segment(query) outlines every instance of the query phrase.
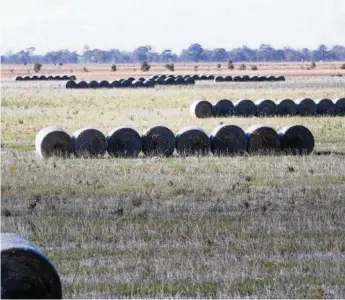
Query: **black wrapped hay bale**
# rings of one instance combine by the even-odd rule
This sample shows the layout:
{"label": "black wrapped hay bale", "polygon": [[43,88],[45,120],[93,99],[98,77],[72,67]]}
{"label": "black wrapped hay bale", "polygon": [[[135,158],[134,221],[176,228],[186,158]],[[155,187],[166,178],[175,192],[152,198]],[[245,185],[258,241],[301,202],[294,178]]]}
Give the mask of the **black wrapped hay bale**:
{"label": "black wrapped hay bale", "polygon": [[308,116],[315,115],[317,111],[317,106],[315,102],[312,99],[308,98],[304,98],[302,99],[296,100],[298,114],[304,116]]}
{"label": "black wrapped hay bale", "polygon": [[62,77],[59,75],[57,75],[53,77],[54,79],[52,80],[62,80]]}
{"label": "black wrapped hay bale", "polygon": [[249,82],[251,78],[250,77],[249,75],[244,75],[243,74],[242,79],[241,81],[245,82]]}
{"label": "black wrapped hay bale", "polygon": [[201,101],[196,101],[191,104],[190,109],[190,114],[198,118],[208,118],[213,117],[213,107],[211,103],[205,100],[199,100]]}
{"label": "black wrapped hay bale", "polygon": [[285,77],[283,75],[280,75],[276,76],[276,81],[285,81]]}
{"label": "black wrapped hay bale", "polygon": [[129,80],[123,80],[121,83],[121,87],[124,88],[128,88],[132,86],[132,82]]}
{"label": "black wrapped hay bale", "polygon": [[30,76],[26,76],[22,79],[25,81],[30,81],[31,79],[31,77]]}
{"label": "black wrapped hay bale", "polygon": [[164,84],[167,85],[174,85],[175,83],[175,79],[171,77],[167,77],[164,81]]}
{"label": "black wrapped hay bale", "polygon": [[335,115],[338,116],[345,116],[345,98],[340,98],[333,100],[333,101],[335,105]]}
{"label": "black wrapped hay bale", "polygon": [[50,126],[40,130],[36,136],[35,141],[35,145],[36,153],[40,156],[46,158],[50,157],[55,156],[66,158],[70,156],[73,150],[71,137],[62,128],[55,126]]}
{"label": "black wrapped hay bale", "polygon": [[97,81],[93,80],[89,82],[88,85],[89,88],[95,89],[99,88],[99,83]]}
{"label": "black wrapped hay bale", "polygon": [[255,104],[253,101],[246,99],[242,100],[240,100],[235,103],[234,104],[234,111],[236,116],[242,116],[246,117],[255,116],[257,112],[257,109]]}
{"label": "black wrapped hay bale", "polygon": [[155,83],[154,81],[149,79],[150,80],[147,80],[143,82],[143,86],[147,88],[154,88],[155,84]]}
{"label": "black wrapped hay bale", "polygon": [[138,80],[142,82],[144,82],[146,79],[142,77],[141,77],[136,80]]}
{"label": "black wrapped hay bale", "polygon": [[259,76],[258,79],[260,82],[264,81],[268,81],[268,77],[263,75],[261,76]]}
{"label": "black wrapped hay bale", "polygon": [[252,77],[251,75],[249,81],[255,82],[259,81],[259,77],[257,75],[253,75]]}
{"label": "black wrapped hay bale", "polygon": [[185,83],[188,85],[194,85],[195,84],[195,80],[191,77],[189,77],[185,79]]}
{"label": "black wrapped hay bale", "polygon": [[271,75],[267,77],[267,81],[276,81],[276,77],[272,75]]}
{"label": "black wrapped hay bale", "polygon": [[214,78],[214,82],[224,82],[225,81],[223,77],[224,76],[217,76]]}
{"label": "black wrapped hay bale", "polygon": [[35,81],[39,80],[39,77],[36,75],[35,75],[31,77],[31,80]]}
{"label": "black wrapped hay bale", "polygon": [[143,82],[139,80],[136,80],[132,82],[132,87],[137,88],[143,87],[144,86]]}
{"label": "black wrapped hay bale", "polygon": [[127,78],[127,82],[128,81],[131,83],[135,81],[135,78],[131,77]]}
{"label": "black wrapped hay bale", "polygon": [[21,76],[17,76],[15,79],[15,81],[23,81],[23,77]]}
{"label": "black wrapped hay bale", "polygon": [[110,156],[115,157],[137,157],[142,149],[142,140],[140,136],[137,131],[130,127],[119,127],[108,134],[107,138],[107,142],[108,146],[107,150]]}
{"label": "black wrapped hay bale", "polygon": [[209,75],[205,78],[208,80],[214,80],[215,78],[215,76],[213,75]]}
{"label": "black wrapped hay bale", "polygon": [[237,82],[241,82],[242,81],[242,77],[238,75],[237,75],[233,77],[232,81]]}
{"label": "black wrapped hay bale", "polygon": [[184,85],[185,83],[185,81],[183,77],[178,76],[178,77],[175,78],[174,83],[176,85]]}
{"label": "black wrapped hay bale", "polygon": [[154,80],[155,84],[160,85],[165,85],[165,79],[162,78],[158,78]]}
{"label": "black wrapped hay bale", "polygon": [[214,155],[228,155],[243,154],[246,149],[246,136],[243,130],[239,127],[235,125],[221,125],[213,130],[210,136],[211,150]]}
{"label": "black wrapped hay bale", "polygon": [[262,100],[259,100],[255,102],[255,104],[257,108],[257,115],[260,116],[275,116],[277,111],[276,103],[271,100],[265,99]]}
{"label": "black wrapped hay bale", "polygon": [[195,80],[199,80],[200,78],[198,74],[195,74],[191,77]]}
{"label": "black wrapped hay bale", "polygon": [[308,128],[301,125],[295,125],[289,126],[283,128],[278,132],[281,142],[281,149],[284,153],[289,154],[297,155],[310,154],[313,150],[315,145],[315,141],[313,135]]}
{"label": "black wrapped hay bale", "polygon": [[164,80],[165,79],[168,77],[165,75],[160,75],[159,78]]}
{"label": "black wrapped hay bale", "polygon": [[335,109],[335,105],[332,100],[325,98],[324,99],[320,99],[316,101],[317,107],[317,114],[320,115],[326,115],[330,116],[334,115]]}
{"label": "black wrapped hay bale", "polygon": [[[200,80],[208,80],[208,76],[206,75],[201,75],[200,78]],[[211,76],[211,75],[210,74],[210,76]],[[214,79],[214,78],[213,77],[213,79]]]}
{"label": "black wrapped hay bale", "polygon": [[224,81],[227,82],[231,82],[233,80],[232,76],[228,75],[224,77]]}
{"label": "black wrapped hay bale", "polygon": [[175,142],[176,140],[176,149],[178,154],[182,156],[199,155],[207,155],[210,150],[210,142],[209,138],[203,129],[195,126],[189,126],[180,130],[176,135]]}
{"label": "black wrapped hay bale", "polygon": [[73,80],[70,80],[66,82],[66,89],[76,89],[78,88],[78,84]]}
{"label": "black wrapped hay bale", "polygon": [[84,81],[80,81],[79,83],[78,81],[78,89],[88,89],[89,87],[88,83]]}
{"label": "black wrapped hay bale", "polygon": [[289,99],[282,99],[277,101],[277,115],[282,116],[295,116],[297,113],[297,105],[293,100]]}
{"label": "black wrapped hay bale", "polygon": [[61,80],[69,80],[69,76],[67,75],[63,75],[61,78]]}
{"label": "black wrapped hay bale", "polygon": [[40,75],[42,76],[39,76],[38,80],[42,81],[46,81],[47,79],[48,78],[44,75]]}
{"label": "black wrapped hay bale", "polygon": [[[48,81],[54,80],[54,76],[53,75],[49,75],[47,78]],[[75,79],[74,78],[74,80],[75,80]]]}
{"label": "black wrapped hay bale", "polygon": [[230,100],[226,99],[223,99],[216,102],[213,107],[213,112],[216,117],[226,117],[234,114],[234,105]]}
{"label": "black wrapped hay bale", "polygon": [[107,80],[103,80],[99,83],[99,87],[102,88],[110,88],[110,84]]}
{"label": "black wrapped hay bale", "polygon": [[176,78],[175,75],[171,74],[170,74],[165,78],[169,78],[176,79],[178,77],[182,77],[180,75],[176,75]]}
{"label": "black wrapped hay bale", "polygon": [[76,76],[74,75],[70,75],[69,78],[69,80],[76,80]]}
{"label": "black wrapped hay bale", "polygon": [[154,81],[158,78],[160,77],[157,75],[153,75],[149,78],[152,79]]}
{"label": "black wrapped hay bale", "polygon": [[74,133],[72,137],[72,141],[74,152],[77,157],[88,158],[100,157],[104,155],[106,151],[107,147],[106,138],[103,133],[98,130],[94,128],[89,127],[85,128],[79,130]]}
{"label": "black wrapped hay bale", "polygon": [[115,80],[110,84],[110,88],[120,88],[121,87],[121,83],[119,81]]}
{"label": "black wrapped hay bale", "polygon": [[267,154],[278,153],[280,150],[280,139],[277,133],[272,127],[259,125],[253,125],[247,129],[246,133],[247,141],[247,150],[249,153],[262,154]]}
{"label": "black wrapped hay bale", "polygon": [[172,155],[175,149],[175,137],[173,133],[169,128],[162,126],[156,126],[148,129],[143,133],[142,138],[142,149],[143,153],[147,156],[163,156],[168,157]]}
{"label": "black wrapped hay bale", "polygon": [[1,299],[62,299],[62,289],[60,277],[55,267],[37,246],[31,243],[27,240],[13,233],[1,233]]}

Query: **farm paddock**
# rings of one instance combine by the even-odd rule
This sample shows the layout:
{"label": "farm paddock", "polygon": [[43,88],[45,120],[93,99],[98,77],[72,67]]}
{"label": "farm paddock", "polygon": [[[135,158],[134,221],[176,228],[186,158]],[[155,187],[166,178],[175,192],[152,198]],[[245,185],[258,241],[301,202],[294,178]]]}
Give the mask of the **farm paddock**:
{"label": "farm paddock", "polygon": [[[213,103],[221,99],[261,99],[338,98],[344,96],[345,78],[310,73],[310,76],[286,76],[286,82],[228,83],[198,83],[194,86],[162,87],[146,90],[66,90],[63,82],[18,82],[2,76],[1,126],[1,220],[2,232],[12,232],[25,237],[38,245],[58,269],[63,285],[63,297],[68,298],[179,297],[328,298],[345,298],[345,292],[345,204],[345,117],[287,117],[243,118],[239,117],[198,119],[189,115],[189,106],[196,100],[207,100]],[[232,124],[245,128],[259,124],[269,125],[278,131],[287,125],[300,124],[310,128],[315,138],[315,148],[310,156],[279,156],[193,157],[146,158],[141,155],[135,159],[116,158],[107,156],[101,159],[40,159],[34,151],[35,136],[41,128],[51,125],[61,126],[70,134],[83,127],[91,126],[106,133],[120,126],[131,126],[142,134],[146,129],[155,125],[164,125],[176,133],[185,126],[199,126],[209,133],[220,124]]]}

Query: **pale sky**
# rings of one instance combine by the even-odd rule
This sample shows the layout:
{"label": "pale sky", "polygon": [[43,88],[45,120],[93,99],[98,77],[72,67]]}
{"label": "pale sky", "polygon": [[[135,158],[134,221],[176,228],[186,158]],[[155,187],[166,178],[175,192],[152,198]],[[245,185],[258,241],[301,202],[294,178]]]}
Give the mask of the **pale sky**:
{"label": "pale sky", "polygon": [[257,49],[263,43],[272,45],[277,48],[287,46],[298,48],[308,47],[313,49],[322,43],[331,46],[336,44],[345,45],[345,0],[0,0],[1,53],[11,50],[16,51],[32,46],[36,48],[36,53],[44,53],[51,50],[66,49],[82,51],[84,45],[88,45],[92,48],[130,50],[142,45],[152,45],[154,50],[171,49],[177,53],[195,42],[199,43],[205,48],[221,48],[230,49],[244,45]]}

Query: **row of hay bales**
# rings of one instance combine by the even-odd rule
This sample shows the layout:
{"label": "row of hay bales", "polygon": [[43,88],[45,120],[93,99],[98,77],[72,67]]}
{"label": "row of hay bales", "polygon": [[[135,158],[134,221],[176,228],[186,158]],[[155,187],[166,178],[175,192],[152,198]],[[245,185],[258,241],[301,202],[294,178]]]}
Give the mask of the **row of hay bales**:
{"label": "row of hay bales", "polygon": [[45,81],[56,80],[54,81],[61,80],[76,80],[76,76],[72,75],[34,75],[32,76],[17,76],[15,80],[18,81]]}
{"label": "row of hay bales", "polygon": [[300,100],[282,99],[276,102],[266,99],[254,101],[247,99],[239,100],[233,102],[227,99],[222,99],[218,101],[213,105],[208,101],[204,100],[193,102],[190,107],[190,111],[191,115],[200,118],[202,118],[236,116],[246,117],[257,116],[293,116],[297,115],[304,116],[313,116],[317,115],[322,116],[345,116],[345,98],[338,98],[333,100],[325,98],[319,99],[315,101],[309,98],[298,99]]}
{"label": "row of hay bales", "polygon": [[214,82],[254,82],[273,81],[285,81],[285,77],[282,75],[275,76],[273,75],[266,76],[262,75],[263,76],[253,75],[251,76],[247,75],[243,75],[229,76],[231,75],[225,76],[219,76],[221,75],[214,77]]}
{"label": "row of hay bales", "polygon": [[155,74],[157,75],[152,75],[149,79],[154,81],[156,85],[191,85],[195,84],[195,80],[194,76],[188,75],[175,75],[171,74],[167,75],[159,75]]}
{"label": "row of hay bales", "polygon": [[60,277],[55,267],[37,246],[22,237],[12,233],[0,233],[1,241],[1,299],[62,299],[62,287]]}
{"label": "row of hay bales", "polygon": [[112,157],[138,157],[141,151],[146,156],[159,156],[170,157],[176,151],[179,156],[206,155],[211,152],[215,155],[240,155],[245,153],[260,154],[284,153],[289,154],[310,154],[314,147],[314,136],[305,126],[297,125],[286,127],[277,132],[271,127],[259,125],[250,127],[245,131],[235,125],[223,125],[214,129],[209,136],[202,128],[194,126],[185,127],[175,134],[168,128],[164,126],[155,126],[148,129],[141,135],[134,129],[130,127],[120,127],[112,131],[106,136],[100,131],[91,127],[80,129],[71,136],[60,127],[52,126],[43,129],[36,135],[35,146],[37,154],[42,157],[58,156],[66,158],[72,156],[80,158],[95,158],[104,156],[106,152]]}

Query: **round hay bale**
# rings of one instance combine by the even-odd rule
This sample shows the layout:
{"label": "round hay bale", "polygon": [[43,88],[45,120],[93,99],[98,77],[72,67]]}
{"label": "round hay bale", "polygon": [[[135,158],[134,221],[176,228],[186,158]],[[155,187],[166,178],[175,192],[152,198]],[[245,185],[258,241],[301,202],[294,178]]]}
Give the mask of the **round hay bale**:
{"label": "round hay bale", "polygon": [[47,77],[47,80],[54,80],[54,76],[50,75]]}
{"label": "round hay bale", "polygon": [[190,114],[198,118],[208,118],[213,117],[213,107],[211,103],[205,100],[200,100],[202,101],[196,101],[191,104],[190,109]]}
{"label": "round hay bale", "polygon": [[66,89],[76,89],[78,88],[78,84],[73,80],[70,80],[66,82]]}
{"label": "round hay bale", "polygon": [[121,83],[127,79],[121,78],[117,80]]}
{"label": "round hay bale", "polygon": [[80,81],[79,83],[78,81],[78,89],[88,89],[89,87],[88,83],[84,81]]}
{"label": "round hay bale", "polygon": [[231,82],[233,80],[232,76],[228,75],[224,77],[224,81],[227,82]]}
{"label": "round hay bale", "polygon": [[221,125],[213,130],[210,136],[211,150],[214,155],[226,155],[243,154],[246,149],[246,136],[243,130],[239,127],[235,125]]}
{"label": "round hay bale", "polygon": [[338,116],[345,116],[345,98],[337,98],[339,99],[334,99],[333,101],[335,105],[335,115]]}
{"label": "round hay bale", "polygon": [[165,79],[168,77],[165,75],[160,75],[159,78],[164,80]]}
{"label": "round hay bale", "polygon": [[[176,74],[175,79],[178,78],[183,78],[183,76],[181,75],[177,75]],[[174,76],[174,75],[173,74],[173,76]]]}
{"label": "round hay bale", "polygon": [[90,158],[103,156],[107,149],[107,145],[106,138],[103,133],[98,130],[94,128],[89,127],[87,128],[83,128],[75,132],[72,137],[72,141],[74,152],[77,157]]}
{"label": "round hay bale", "polygon": [[23,81],[23,77],[21,76],[17,76],[15,79],[15,81]]}
{"label": "round hay bale", "polygon": [[165,85],[165,79],[159,78],[158,78],[154,80],[155,84],[160,85]]}
{"label": "round hay bale", "polygon": [[150,77],[153,81],[155,80],[160,77],[157,75],[153,75]]}
{"label": "round hay bale", "polygon": [[185,80],[189,78],[191,78],[191,76],[190,75],[186,75],[182,77],[185,79]]}
{"label": "round hay bale", "polygon": [[174,85],[175,83],[175,79],[174,79],[170,77],[169,77],[165,79],[164,82],[165,85]]}
{"label": "round hay bale", "polygon": [[107,140],[108,146],[107,150],[110,156],[117,157],[137,157],[142,149],[142,140],[140,136],[137,131],[130,127],[120,127],[108,133]]}
{"label": "round hay bale", "polygon": [[[201,75],[200,78],[200,80],[208,80],[208,76],[206,75]],[[211,76],[211,75],[210,74],[210,76]],[[214,79],[214,78],[213,77],[213,79]]]}
{"label": "round hay bale", "polygon": [[249,81],[254,82],[255,82],[259,81],[259,77],[256,75],[252,75],[254,76],[251,76]]}
{"label": "round hay bale", "polygon": [[176,149],[178,154],[182,156],[199,155],[207,155],[210,150],[210,142],[209,138],[203,129],[195,126],[189,126],[180,130],[176,135],[175,142],[176,140]]}
{"label": "round hay bale", "polygon": [[138,80],[142,82],[146,81],[146,79],[142,77],[141,77],[136,80]]}
{"label": "round hay bale", "polygon": [[59,275],[55,267],[37,246],[25,239],[13,233],[1,233],[1,299],[62,299],[62,287]]}
{"label": "round hay bale", "polygon": [[[166,76],[166,78],[171,78],[175,79],[175,75],[171,74],[168,74],[170,75]],[[177,74],[176,77],[178,76]]]}
{"label": "round hay bale", "polygon": [[74,75],[72,75],[68,77],[70,78],[68,79],[72,80],[76,80],[76,76]]}
{"label": "round hay bale", "polygon": [[276,104],[277,104],[277,115],[282,116],[295,116],[297,113],[297,105],[293,100],[289,99],[280,99],[282,100],[278,100]]}
{"label": "round hay bale", "polygon": [[89,82],[88,85],[89,88],[93,88],[94,89],[99,88],[99,83],[97,81],[93,80]]}
{"label": "round hay bale", "polygon": [[156,126],[148,129],[143,133],[142,138],[142,149],[143,153],[147,156],[163,156],[168,157],[172,155],[175,149],[175,137],[173,133],[169,128],[162,126]]}
{"label": "round hay bale", "polygon": [[282,75],[278,75],[277,77],[276,75],[276,80],[279,81],[285,81],[285,77]]}
{"label": "round hay bale", "polygon": [[39,77],[35,75],[31,77],[31,80],[35,80],[33,81],[39,80]]}
{"label": "round hay bale", "polygon": [[132,87],[137,88],[143,87],[144,86],[143,82],[139,80],[136,80],[132,82]]}
{"label": "round hay bale", "polygon": [[226,117],[234,114],[234,105],[230,100],[226,99],[223,99],[216,102],[213,107],[213,112],[216,117]]}
{"label": "round hay bale", "polygon": [[102,88],[110,88],[110,84],[107,80],[103,80],[99,83],[99,87]]}
{"label": "round hay bale", "polygon": [[134,79],[136,78],[130,77],[126,80],[129,81],[131,83],[132,83],[136,80]]}
{"label": "round hay bale", "polygon": [[115,80],[110,84],[110,88],[120,88],[121,87],[121,83],[119,81]]}
{"label": "round hay bale", "polygon": [[235,103],[234,104],[234,112],[236,116],[242,116],[246,117],[255,116],[257,112],[257,110],[256,106],[253,101],[246,99],[242,100],[240,100]]}
{"label": "round hay bale", "polygon": [[315,102],[312,99],[308,98],[305,98],[297,100],[296,101],[298,112],[299,115],[306,116],[315,115],[317,111],[317,106]]}
{"label": "round hay bale", "polygon": [[213,75],[208,75],[207,78],[207,80],[214,80],[215,78],[215,76]]}
{"label": "round hay bale", "polygon": [[30,81],[31,79],[31,77],[30,76],[26,76],[22,79],[25,81]]}
{"label": "round hay bale", "polygon": [[132,82],[128,80],[123,80],[121,83],[121,87],[123,88],[127,88],[131,87]]}
{"label": "round hay bale", "polygon": [[61,80],[69,80],[69,76],[67,75],[63,75],[61,78]]}
{"label": "round hay bale", "polygon": [[55,156],[66,158],[70,156],[73,151],[71,138],[68,133],[65,132],[62,128],[55,126],[50,126],[40,130],[36,136],[35,141],[35,145],[36,153],[40,156],[46,158],[50,157]]}
{"label": "round hay bale", "polygon": [[154,88],[155,84],[155,83],[154,81],[149,79],[150,80],[147,80],[143,82],[143,86],[147,88]]}
{"label": "round hay bale", "polygon": [[214,82],[224,82],[225,81],[223,76],[217,76],[214,78]]}
{"label": "round hay bale", "polygon": [[195,80],[199,80],[200,78],[198,74],[195,74],[191,77]]}
{"label": "round hay bale", "polygon": [[262,81],[260,82],[264,81],[268,81],[268,77],[263,75],[258,77],[259,81]]}
{"label": "round hay bale", "polygon": [[272,127],[259,125],[253,125],[247,129],[246,133],[247,141],[247,151],[250,153],[261,154],[265,154],[278,153],[280,149],[280,139],[277,133]]}
{"label": "round hay bale", "polygon": [[45,81],[47,80],[47,77],[44,75],[40,75],[42,76],[39,76],[38,80]]}
{"label": "round hay bale", "polygon": [[317,107],[317,114],[320,115],[327,115],[329,116],[334,115],[335,109],[335,105],[332,100],[325,98],[324,99],[320,99],[316,101]]}
{"label": "round hay bale", "polygon": [[257,108],[257,115],[260,116],[275,116],[277,111],[276,103],[271,100],[266,99],[262,99],[255,102],[255,104]]}
{"label": "round hay bale", "polygon": [[54,79],[52,80],[60,80],[63,78],[59,75],[54,76]]}
{"label": "round hay bale", "polygon": [[185,85],[185,81],[183,77],[176,77],[174,81],[174,84],[177,85]]}
{"label": "round hay bale", "polygon": [[190,85],[194,85],[195,84],[195,80],[191,77],[189,77],[185,79],[185,84]]}
{"label": "round hay bale", "polygon": [[272,75],[271,75],[267,77],[267,81],[276,81],[276,77]]}
{"label": "round hay bale", "polygon": [[246,82],[250,81],[250,76],[248,75],[244,75],[243,74],[242,79],[241,81]]}
{"label": "round hay bale", "polygon": [[296,155],[309,154],[313,151],[315,145],[315,141],[313,135],[308,128],[301,125],[294,125],[292,126],[288,126],[281,129],[278,133],[281,143],[281,149],[284,153]]}
{"label": "round hay bale", "polygon": [[241,82],[242,81],[242,77],[238,75],[237,75],[233,77],[233,81],[237,82]]}

